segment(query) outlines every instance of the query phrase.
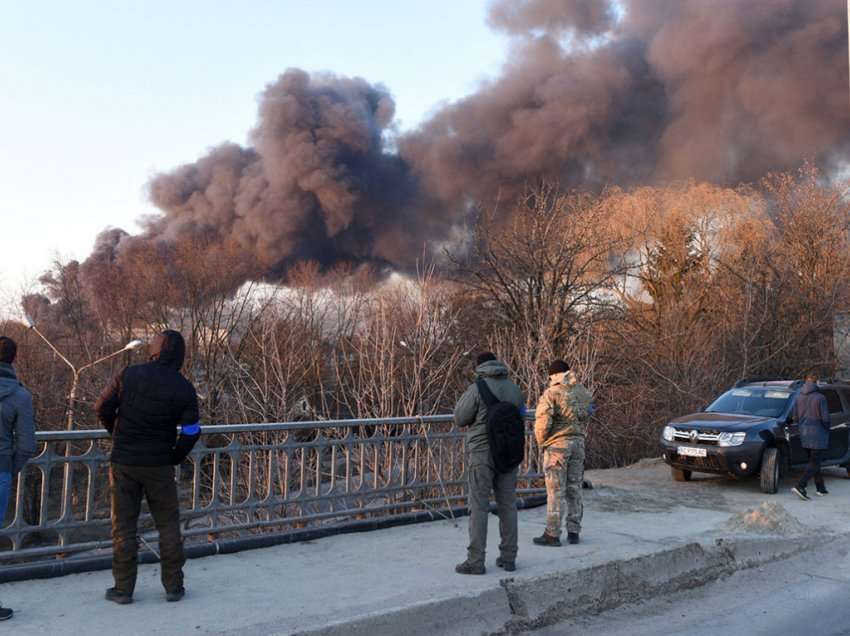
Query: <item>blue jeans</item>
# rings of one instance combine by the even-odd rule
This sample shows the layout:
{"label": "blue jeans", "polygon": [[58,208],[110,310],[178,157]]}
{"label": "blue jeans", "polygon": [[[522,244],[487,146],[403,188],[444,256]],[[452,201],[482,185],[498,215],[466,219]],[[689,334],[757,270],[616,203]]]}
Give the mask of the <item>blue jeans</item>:
{"label": "blue jeans", "polygon": [[9,472],[0,472],[0,527],[2,527],[8,505],[12,480],[12,474]]}

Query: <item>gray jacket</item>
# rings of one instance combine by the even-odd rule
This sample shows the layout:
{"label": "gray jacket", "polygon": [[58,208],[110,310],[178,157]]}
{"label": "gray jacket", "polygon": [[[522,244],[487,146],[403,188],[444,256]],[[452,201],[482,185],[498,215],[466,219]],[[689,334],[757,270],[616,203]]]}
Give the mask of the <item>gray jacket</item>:
{"label": "gray jacket", "polygon": [[18,473],[36,452],[36,446],[32,399],[31,395],[20,383],[12,366],[5,363],[0,363],[0,473],[7,472]]}
{"label": "gray jacket", "polygon": [[[483,451],[489,451],[489,444],[486,426],[486,405],[480,395],[476,384],[472,383],[459,399],[454,410],[454,421],[457,426],[463,428],[468,428],[466,435],[466,448],[468,452]],[[513,403],[524,413],[524,397],[521,390],[513,381],[508,378],[508,367],[500,361],[488,361],[478,366],[475,371],[477,378],[483,378],[496,398],[501,401]]]}

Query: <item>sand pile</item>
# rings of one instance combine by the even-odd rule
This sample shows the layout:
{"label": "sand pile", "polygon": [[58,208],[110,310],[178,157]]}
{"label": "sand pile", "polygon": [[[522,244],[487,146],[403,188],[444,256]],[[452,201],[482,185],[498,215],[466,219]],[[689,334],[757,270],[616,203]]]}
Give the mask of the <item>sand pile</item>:
{"label": "sand pile", "polygon": [[734,514],[725,524],[726,528],[733,531],[766,534],[772,534],[785,536],[802,534],[807,531],[807,527],[786,511],[784,507],[777,503],[766,501],[754,509]]}

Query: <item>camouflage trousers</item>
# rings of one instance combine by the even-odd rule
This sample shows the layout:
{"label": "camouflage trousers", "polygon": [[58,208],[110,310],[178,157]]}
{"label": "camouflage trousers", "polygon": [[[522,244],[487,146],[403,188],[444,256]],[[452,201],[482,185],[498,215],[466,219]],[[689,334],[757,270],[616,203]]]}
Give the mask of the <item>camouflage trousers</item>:
{"label": "camouflage trousers", "polygon": [[585,455],[584,440],[580,438],[566,440],[566,446],[552,447],[544,449],[544,469],[547,494],[547,517],[546,532],[549,536],[560,537],[565,501],[567,505],[567,532],[580,533],[583,514],[582,489]]}

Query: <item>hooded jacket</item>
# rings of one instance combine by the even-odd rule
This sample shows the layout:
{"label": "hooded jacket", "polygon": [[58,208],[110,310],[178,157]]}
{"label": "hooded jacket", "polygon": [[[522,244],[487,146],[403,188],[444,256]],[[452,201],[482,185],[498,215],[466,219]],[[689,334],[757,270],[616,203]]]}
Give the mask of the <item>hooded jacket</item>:
{"label": "hooded jacket", "polygon": [[535,437],[539,448],[565,448],[569,439],[584,438],[586,425],[593,411],[592,396],[582,384],[578,382],[573,371],[550,375],[550,383],[538,402],[535,420]]}
{"label": "hooded jacket", "polygon": [[822,450],[829,448],[829,434],[831,423],[826,397],[819,390],[816,384],[811,382],[806,382],[800,391],[795,403],[795,418],[798,424],[802,448]]}
{"label": "hooded jacket", "polygon": [[18,473],[36,452],[36,445],[32,399],[31,394],[19,383],[14,368],[9,364],[0,362],[0,473]]}
{"label": "hooded jacket", "polygon": [[[96,403],[96,412],[104,428],[111,434],[113,442],[111,461],[118,464],[144,466],[156,466],[178,464],[188,455],[200,435],[198,402],[194,386],[180,373],[185,355],[185,344],[180,333],[168,330],[157,336],[150,348],[151,357],[148,363],[127,367],[114,377]],[[178,438],[178,426],[181,430]]]}
{"label": "hooded jacket", "polygon": [[[482,451],[489,451],[489,442],[486,424],[487,409],[476,384],[472,383],[458,400],[454,412],[454,423],[461,428],[468,428],[466,435],[466,447],[469,452]],[[482,378],[495,397],[500,401],[514,403],[524,415],[524,398],[521,390],[508,376],[508,368],[504,363],[496,360],[491,360],[478,366],[475,371],[476,379]]]}

